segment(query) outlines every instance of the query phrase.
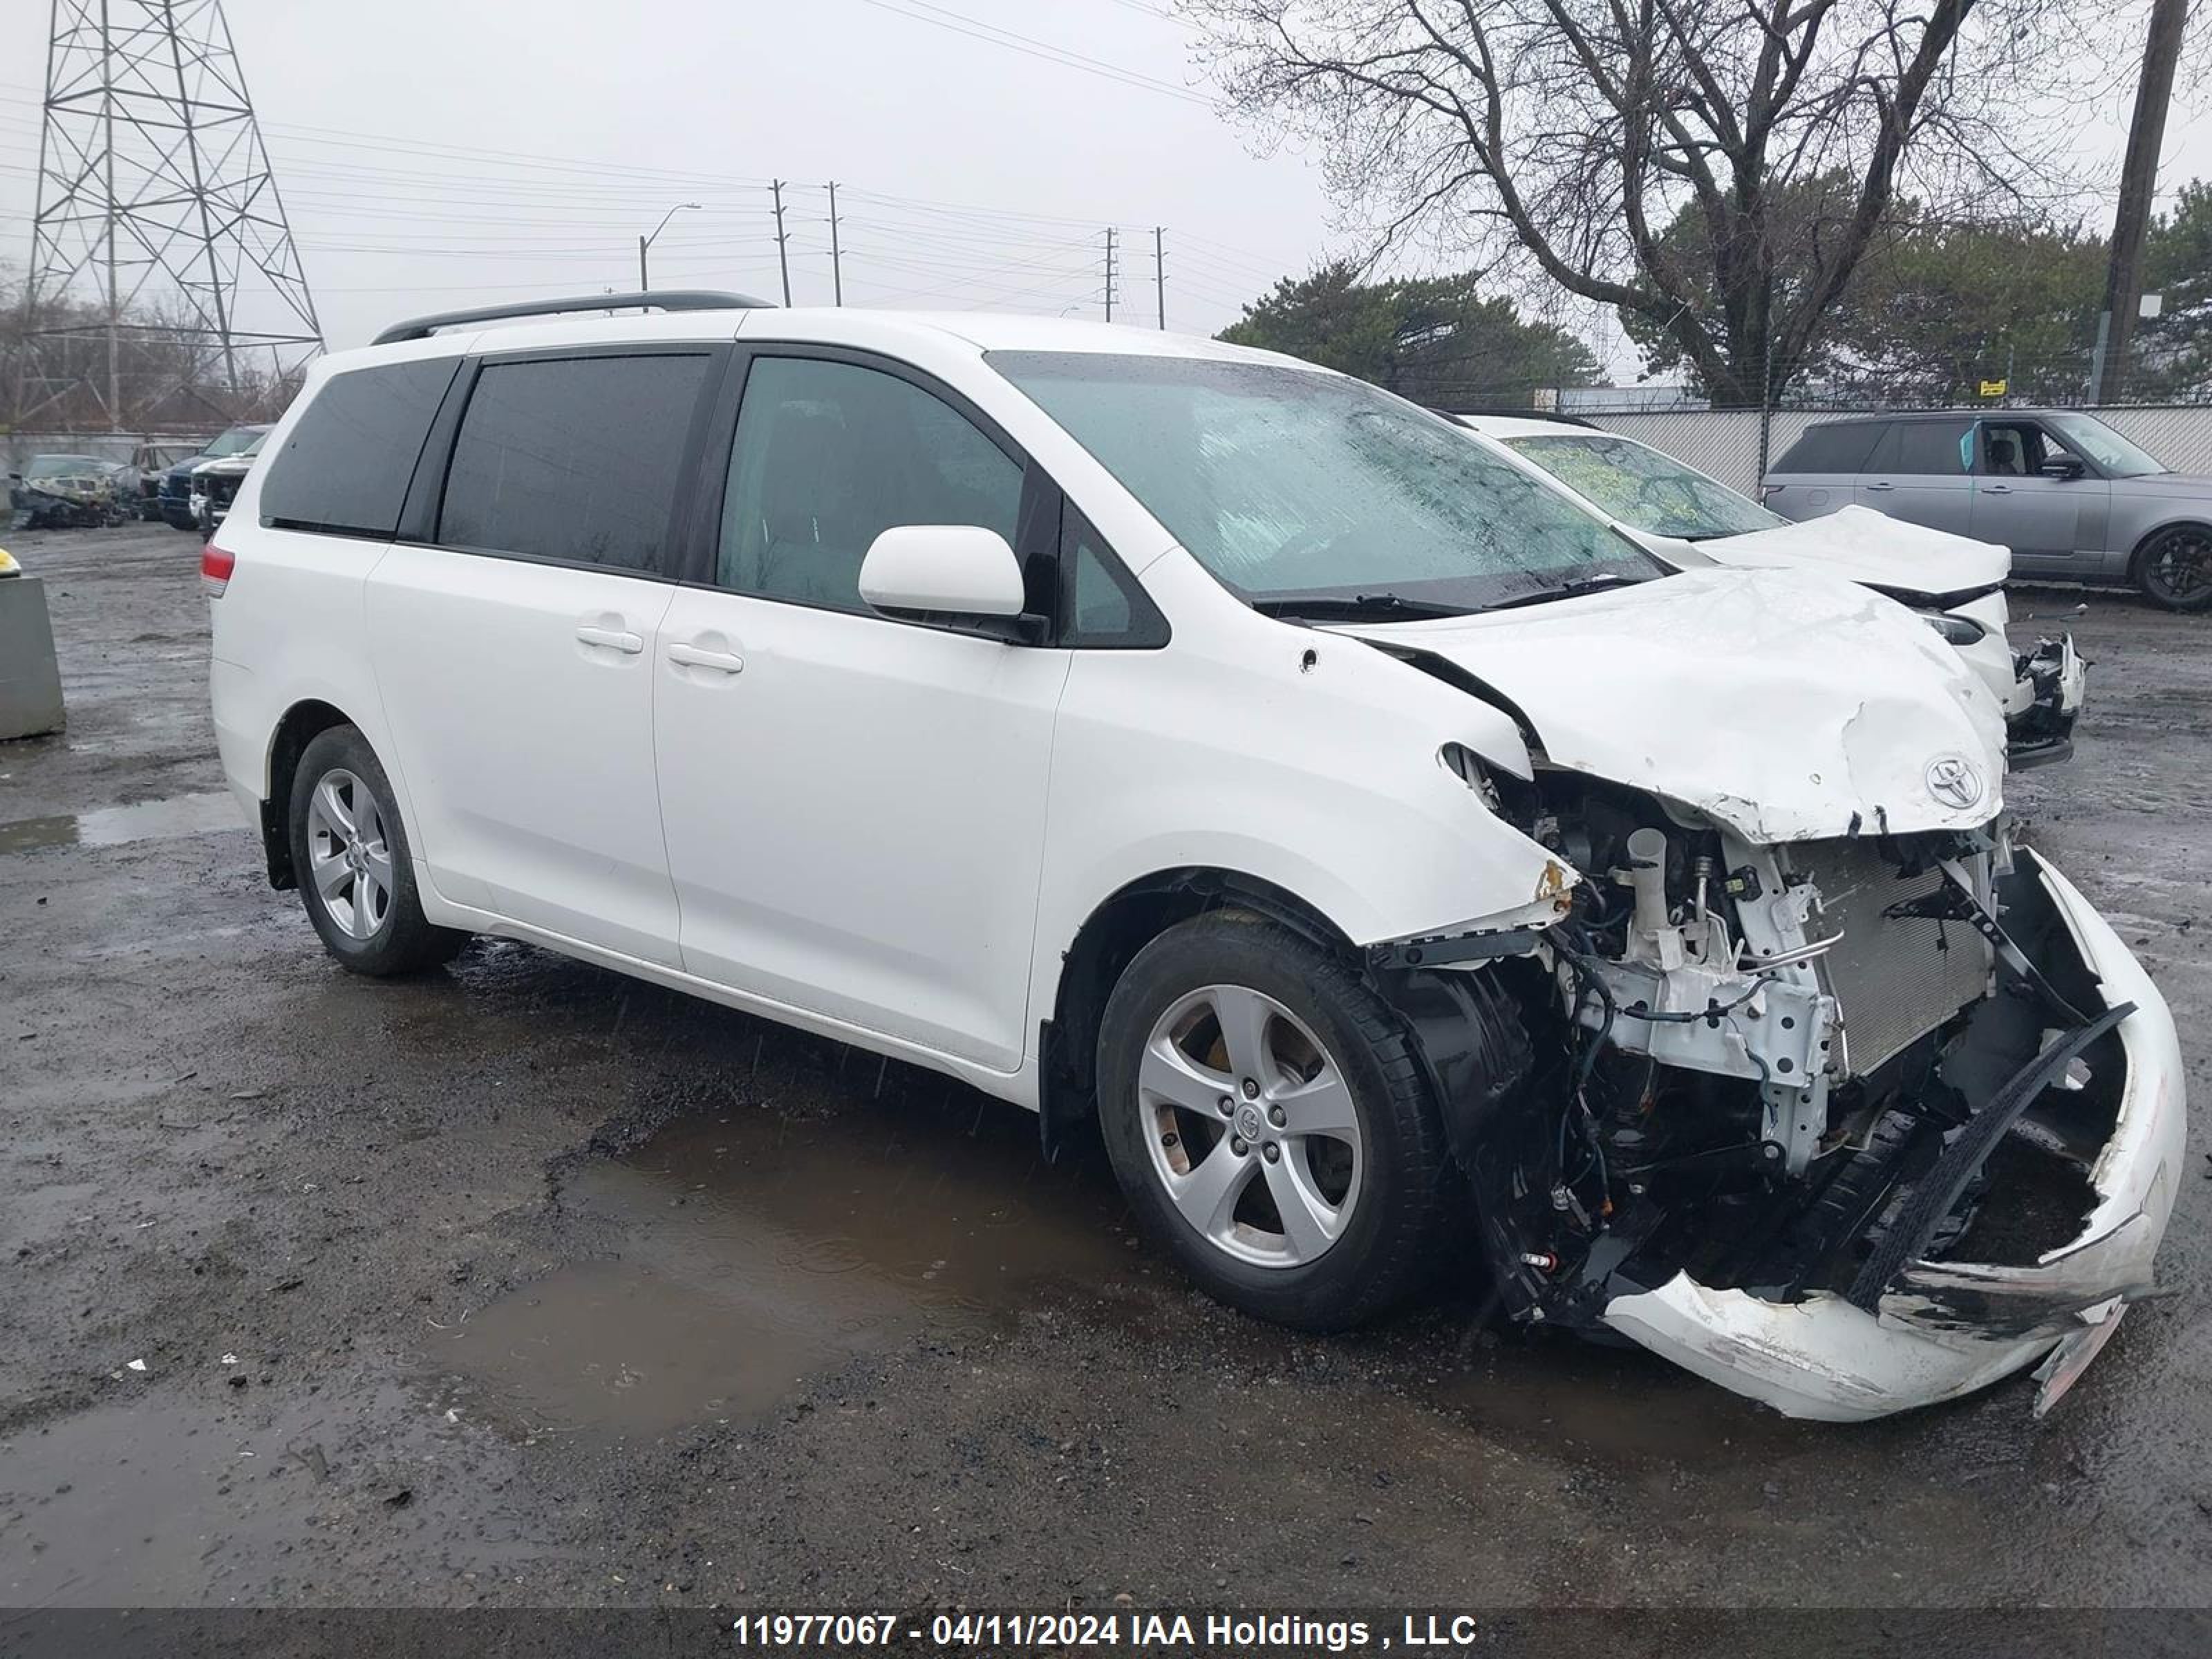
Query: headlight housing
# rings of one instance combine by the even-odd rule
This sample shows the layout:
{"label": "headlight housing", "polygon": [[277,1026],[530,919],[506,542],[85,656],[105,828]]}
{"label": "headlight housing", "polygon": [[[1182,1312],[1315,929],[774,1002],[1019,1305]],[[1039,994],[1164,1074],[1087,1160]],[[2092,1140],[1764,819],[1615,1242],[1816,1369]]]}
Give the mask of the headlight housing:
{"label": "headlight housing", "polygon": [[1923,612],[1923,620],[1948,643],[1955,647],[1963,647],[1978,643],[1986,637],[1987,630],[1982,624],[1972,619],[1942,612]]}

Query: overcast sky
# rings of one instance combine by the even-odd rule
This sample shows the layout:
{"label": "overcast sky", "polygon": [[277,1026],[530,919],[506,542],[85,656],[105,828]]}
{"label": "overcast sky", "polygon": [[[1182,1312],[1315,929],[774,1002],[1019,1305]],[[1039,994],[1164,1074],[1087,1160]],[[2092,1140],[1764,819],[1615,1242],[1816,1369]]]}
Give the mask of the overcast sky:
{"label": "overcast sky", "polygon": [[[1102,314],[1107,225],[1121,234],[1116,316],[1153,322],[1152,227],[1164,226],[1167,321],[1172,329],[1213,332],[1279,275],[1304,270],[1334,246],[1316,169],[1295,152],[1261,157],[1210,106],[1188,64],[1191,35],[1160,0],[648,0],[626,6],[385,0],[373,8],[283,0],[227,0],[229,19],[331,345],[358,344],[393,317],[512,295],[635,287],[637,239],[674,203],[693,200],[653,245],[653,283],[780,292],[768,179],[784,178],[793,300],[827,302],[831,294],[824,181],[839,180],[846,302]],[[0,259],[19,270],[27,258],[45,41],[43,0],[0,6]],[[2212,172],[2212,118],[2177,107],[2161,185]],[[1616,331],[1583,311],[1571,315],[1620,373],[1633,374]],[[2084,155],[2116,160],[2126,110],[2082,137]]]}

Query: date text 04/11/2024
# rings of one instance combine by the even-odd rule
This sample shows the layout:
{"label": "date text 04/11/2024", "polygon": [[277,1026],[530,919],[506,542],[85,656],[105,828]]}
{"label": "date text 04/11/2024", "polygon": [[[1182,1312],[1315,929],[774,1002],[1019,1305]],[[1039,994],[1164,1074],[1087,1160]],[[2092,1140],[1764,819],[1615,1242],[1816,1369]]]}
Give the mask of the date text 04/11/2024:
{"label": "date text 04/11/2024", "polygon": [[1413,1650],[1464,1647],[1476,1639],[1478,1622],[1469,1614],[1405,1613],[1395,1632],[1365,1618],[1281,1613],[1253,1614],[1051,1611],[970,1611],[933,1613],[927,1620],[876,1613],[754,1613],[732,1620],[730,1629],[737,1645],[774,1649],[862,1648],[889,1645],[897,1638],[951,1649],[1105,1647],[1161,1650],[1297,1648],[1340,1653],[1401,1647]]}

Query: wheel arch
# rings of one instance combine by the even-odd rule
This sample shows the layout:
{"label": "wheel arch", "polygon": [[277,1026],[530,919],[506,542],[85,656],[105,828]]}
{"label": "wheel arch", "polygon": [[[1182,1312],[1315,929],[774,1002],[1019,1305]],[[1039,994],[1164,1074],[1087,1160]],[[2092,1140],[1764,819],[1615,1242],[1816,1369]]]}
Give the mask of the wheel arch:
{"label": "wheel arch", "polygon": [[2129,566],[2131,574],[2136,562],[2152,544],[2160,537],[2175,530],[2195,530],[2212,536],[2212,515],[2181,514],[2158,521],[2142,532],[2130,550]]}
{"label": "wheel arch", "polygon": [[299,762],[310,741],[325,731],[341,726],[360,726],[351,716],[331,702],[309,697],[293,703],[280,719],[271,734],[264,770],[265,786],[259,809],[259,823],[270,885],[281,890],[297,888],[297,872],[294,866],[289,823],[289,802]]}
{"label": "wheel arch", "polygon": [[1129,962],[1151,941],[1177,923],[1212,910],[1232,908],[1250,910],[1356,963],[1360,954],[1348,935],[1314,904],[1279,884],[1243,872],[1214,866],[1188,866],[1164,869],[1129,881],[1093,908],[1063,952],[1050,1015],[1040,1026],[1038,1075],[1041,1133],[1048,1158],[1095,1125],[1097,1042],[1107,1000]]}
{"label": "wheel arch", "polygon": [[2148,588],[2143,573],[2145,557],[2160,538],[2177,531],[2191,532],[2212,539],[2212,518],[2201,514],[2179,514],[2149,527],[2137,538],[2128,556],[2124,573],[2125,582],[2160,607],[2200,613],[2205,607],[2202,603],[2173,604],[2160,598]]}

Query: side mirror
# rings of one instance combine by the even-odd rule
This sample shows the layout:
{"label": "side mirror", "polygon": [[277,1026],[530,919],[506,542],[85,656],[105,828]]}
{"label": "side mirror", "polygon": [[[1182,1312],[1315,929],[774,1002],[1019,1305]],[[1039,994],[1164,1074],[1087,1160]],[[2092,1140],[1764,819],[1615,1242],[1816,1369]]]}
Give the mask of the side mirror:
{"label": "side mirror", "polygon": [[875,611],[894,617],[930,616],[1002,624],[988,630],[996,634],[1026,633],[1003,626],[1023,620],[1026,595],[1021,564],[1006,539],[995,531],[978,526],[917,525],[891,527],[878,534],[863,560],[858,583],[860,597]]}
{"label": "side mirror", "polygon": [[2077,458],[2071,455],[2049,456],[2040,463],[2038,471],[2041,476],[2063,480],[2076,479],[2083,476],[2085,470],[2083,463]]}

